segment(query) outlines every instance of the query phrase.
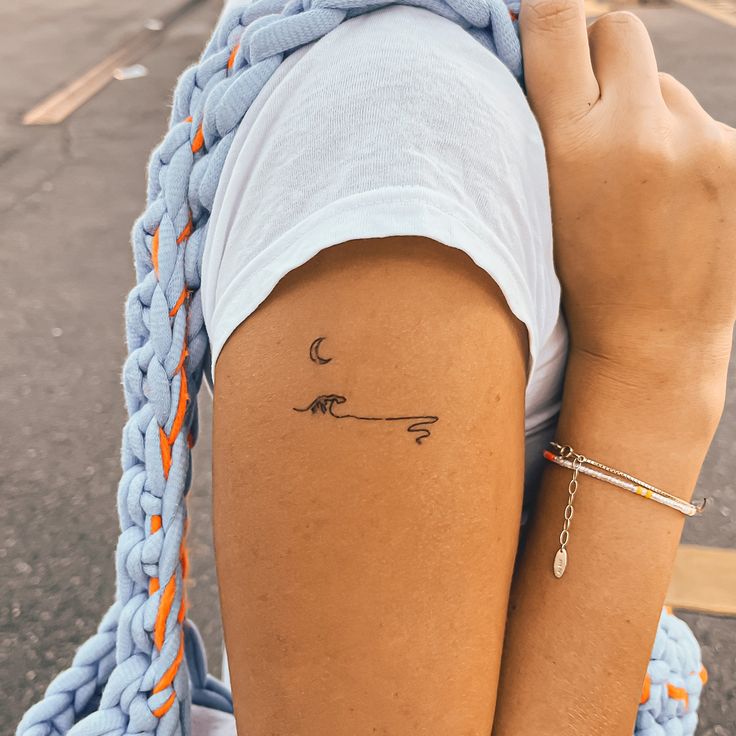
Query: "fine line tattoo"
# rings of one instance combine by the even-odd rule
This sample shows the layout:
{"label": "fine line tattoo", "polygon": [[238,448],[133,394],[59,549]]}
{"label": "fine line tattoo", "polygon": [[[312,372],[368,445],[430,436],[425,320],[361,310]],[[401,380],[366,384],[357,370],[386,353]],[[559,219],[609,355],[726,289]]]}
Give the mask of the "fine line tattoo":
{"label": "fine line tattoo", "polygon": [[310,347],[310,351],[309,352],[311,360],[320,364],[325,364],[331,361],[333,358],[324,358],[318,355],[318,351],[320,343],[326,338],[324,337],[319,337],[313,341]]}
{"label": "fine line tattoo", "polygon": [[[430,425],[438,421],[438,417],[433,415],[404,416],[392,417],[381,417],[361,416],[349,414],[335,414],[334,409],[335,405],[344,403],[348,400],[345,396],[334,394],[323,394],[316,397],[308,406],[301,408],[293,407],[293,411],[304,412],[309,411],[313,414],[320,412],[338,419],[347,418],[372,421],[400,421],[415,420],[407,427],[407,431],[419,435],[414,439],[418,444],[432,433],[425,425]],[[309,354],[311,360],[321,365],[330,362],[333,358],[323,358],[318,353],[319,345],[326,337],[319,337],[311,343]]]}
{"label": "fine line tattoo", "polygon": [[334,414],[334,405],[343,403],[347,400],[345,396],[333,394],[327,394],[316,397],[307,407],[301,408],[293,407],[294,411],[310,411],[314,414],[320,411],[335,418],[351,418],[360,420],[381,421],[420,420],[412,423],[407,427],[407,431],[420,433],[415,440],[420,445],[422,440],[432,433],[424,425],[430,425],[437,421],[439,417],[430,415],[387,417],[378,417],[360,416],[349,414]]}

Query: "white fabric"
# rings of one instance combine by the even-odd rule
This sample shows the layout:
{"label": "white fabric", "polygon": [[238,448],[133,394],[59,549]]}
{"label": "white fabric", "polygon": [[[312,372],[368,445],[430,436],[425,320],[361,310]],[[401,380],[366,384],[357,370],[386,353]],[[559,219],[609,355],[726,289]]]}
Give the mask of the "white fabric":
{"label": "white fabric", "polygon": [[202,706],[193,704],[191,714],[191,730],[192,736],[237,736],[235,719],[233,715]]}
{"label": "white fabric", "polygon": [[425,9],[408,6],[389,6],[346,21],[321,40],[297,49],[285,59],[249,109],[227,156],[214,204],[202,266],[202,293],[205,321],[211,341],[213,379],[219,352],[232,331],[264,300],[282,276],[324,248],[352,238],[406,234],[423,235],[464,250],[497,281],[514,313],[528,326],[530,345],[526,430],[533,430],[558,409],[549,403],[555,387],[540,390],[542,364],[562,357],[563,329],[553,332],[559,317],[560,287],[553,268],[547,176],[541,134],[520,88],[503,64],[459,26]]}
{"label": "white fabric", "polygon": [[554,436],[569,338],[560,309],[560,285],[553,267],[551,221],[545,156],[540,132],[520,87],[504,65],[461,27],[429,11],[411,6],[388,6],[345,22],[326,36],[288,55],[248,110],[229,151],[214,202],[203,260],[201,289],[205,322],[210,338],[212,381],[219,352],[234,329],[254,311],[286,273],[307,261],[320,250],[351,239],[419,234],[464,251],[497,282],[514,314],[527,325],[530,346],[525,417],[526,442],[525,521],[544,462],[540,451]]}

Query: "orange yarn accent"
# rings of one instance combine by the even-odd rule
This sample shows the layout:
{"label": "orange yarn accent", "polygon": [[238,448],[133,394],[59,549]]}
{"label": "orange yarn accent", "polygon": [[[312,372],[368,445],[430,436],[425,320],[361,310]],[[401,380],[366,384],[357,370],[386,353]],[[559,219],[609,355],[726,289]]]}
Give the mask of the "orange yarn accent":
{"label": "orange yarn accent", "polygon": [[[175,579],[173,577],[167,585],[161,599],[154,627],[154,643],[160,652],[165,641],[166,623],[175,597],[176,589]],[[180,645],[175,659],[152,690],[152,695],[161,692],[172,685],[182,661],[184,653],[184,629],[180,630]],[[169,710],[175,699],[175,693],[172,693],[164,704],[152,713],[159,719]],[[177,619],[177,623],[182,624],[185,615],[186,605],[186,592],[184,589]],[[186,553],[184,539],[182,539],[180,550],[180,558],[182,562],[182,577],[186,575],[187,568]],[[161,515],[153,515],[152,520],[152,529],[157,530],[161,528]],[[187,517],[184,521],[183,538],[188,529],[189,521]],[[151,588],[155,584],[157,591],[159,582],[157,578],[151,578]]]}
{"label": "orange yarn accent", "polygon": [[[156,228],[153,236],[152,247],[152,255],[153,267],[157,277],[159,274],[159,263],[158,259],[159,247],[159,228]],[[177,244],[180,244],[189,238],[194,229],[190,212],[190,217],[188,223],[177,238]]]}
{"label": "orange yarn accent", "polygon": [[185,360],[188,355],[188,350],[185,343],[181,355],[176,371],[181,373],[181,385],[178,404],[177,411],[173,424],[171,433],[168,437],[163,428],[159,428],[162,459],[164,474],[167,479],[172,462],[172,453],[171,449],[182,427],[189,397],[186,373],[183,369],[183,365]]}
{"label": "orange yarn accent", "polygon": [[672,684],[673,683],[668,683],[667,687],[668,689],[668,694],[671,698],[679,700],[683,700],[685,702],[685,706],[687,709],[689,700],[687,691],[683,688],[678,687]]}
{"label": "orange yarn accent", "polygon": [[699,676],[703,685],[705,685],[708,681],[708,673],[704,665],[701,665],[701,669],[699,673]]}
{"label": "orange yarn accent", "polygon": [[177,301],[170,311],[169,316],[174,317],[182,305],[189,294],[189,291],[186,287],[181,293]]}
{"label": "orange yarn accent", "polygon": [[177,623],[182,624],[184,620],[188,606],[186,590],[182,596],[181,604],[177,618]]}
{"label": "orange yarn accent", "polygon": [[181,376],[181,385],[179,397],[179,402],[171,433],[168,440],[169,444],[173,445],[182,427],[189,397],[187,383],[186,372],[182,370],[180,374]]}
{"label": "orange yarn accent", "polygon": [[180,641],[180,646],[176,657],[174,661],[164,674],[159,682],[155,686],[152,693],[155,694],[164,690],[172,683],[176,674],[182,659],[184,650],[184,646],[183,631]]}
{"label": "orange yarn accent", "polygon": [[644,704],[648,701],[650,697],[651,683],[651,679],[648,673],[644,681],[643,689],[640,704]]}
{"label": "orange yarn accent", "polygon": [[195,135],[195,137],[192,143],[192,152],[197,153],[204,145],[204,137],[201,123]]}
{"label": "orange yarn accent", "polygon": [[190,211],[189,219],[187,224],[178,237],[176,243],[180,244],[189,238],[189,237],[193,231],[193,224]]}
{"label": "orange yarn accent", "polygon": [[159,273],[158,252],[159,250],[159,228],[157,228],[154,233],[153,237],[152,246],[152,257],[153,267],[157,277],[158,277]]}
{"label": "orange yarn accent", "polygon": [[193,120],[192,116],[189,116],[184,119],[184,122],[192,122]]}
{"label": "orange yarn accent", "polygon": [[516,21],[518,19],[519,15],[515,11],[511,10],[509,10],[509,14],[512,20],[512,21]]}
{"label": "orange yarn accent", "polygon": [[168,479],[169,472],[172,462],[172,458],[171,447],[163,428],[159,428],[160,436],[160,443],[164,476]]}
{"label": "orange yarn accent", "polygon": [[171,707],[174,701],[175,697],[175,693],[172,693],[164,704],[157,709],[153,711],[153,715],[158,718],[162,717]]}
{"label": "orange yarn accent", "polygon": [[184,344],[182,349],[182,353],[181,353],[179,362],[174,372],[178,372],[182,370],[183,365],[186,358],[189,354],[188,352],[188,348],[186,344]]}
{"label": "orange yarn accent", "polygon": [[[160,515],[152,515],[151,520],[151,534],[155,533],[162,528],[162,520]],[[160,586],[159,579],[156,577],[152,577],[149,582],[149,595],[152,595],[159,590]]]}
{"label": "orange yarn accent", "polygon": [[193,435],[190,430],[187,436],[187,444],[190,450],[194,447],[195,443],[195,441]]}
{"label": "orange yarn accent", "polygon": [[171,578],[166,586],[162,595],[161,600],[154,627],[154,642],[158,650],[161,651],[165,637],[165,625],[175,596],[176,588],[175,578]]}
{"label": "orange yarn accent", "polygon": [[[189,527],[189,517],[187,516],[184,520],[182,539],[180,547],[180,558],[182,573],[182,580],[185,581],[189,571],[189,562],[188,551],[186,545],[186,539]],[[182,594],[182,599],[178,617],[179,624],[183,622],[188,604],[187,601],[186,587],[184,584]]]}
{"label": "orange yarn accent", "polygon": [[234,64],[235,58],[240,47],[240,44],[236,44],[230,56],[227,64],[227,68],[230,69],[232,68]]}
{"label": "orange yarn accent", "polygon": [[[180,560],[182,572],[182,580],[185,581],[188,575],[189,567],[188,551],[186,545],[186,539],[189,527],[189,517],[185,517],[183,527],[182,539],[180,547]],[[187,608],[188,607],[186,585],[183,584],[182,597],[177,621],[181,624],[184,620]]]}

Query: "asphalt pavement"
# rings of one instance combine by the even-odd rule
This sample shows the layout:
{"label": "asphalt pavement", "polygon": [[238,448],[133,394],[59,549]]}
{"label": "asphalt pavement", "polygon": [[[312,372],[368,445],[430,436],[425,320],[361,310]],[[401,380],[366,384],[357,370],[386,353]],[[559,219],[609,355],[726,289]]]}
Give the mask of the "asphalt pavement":
{"label": "asphalt pavement", "polygon": [[[177,5],[177,0],[68,0],[62,4],[39,0],[3,0],[0,10],[0,207],[3,225],[0,234],[0,500],[0,734],[11,734],[22,712],[40,697],[52,677],[70,662],[78,645],[91,635],[114,596],[114,549],[118,535],[116,504],[121,433],[125,418],[120,372],[125,355],[123,305],[134,278],[129,237],[132,224],[144,206],[146,161],[166,129],[171,93],[178,74],[197,57],[220,11],[220,0],[204,0],[162,33],[160,45],[139,59],[149,72],[144,77],[111,83],[59,125],[22,126],[22,115],[33,105],[95,64],[145,23]],[[651,32],[661,67],[686,83],[712,115],[736,127],[736,28],[681,5],[635,6]],[[205,390],[200,397],[202,428],[194,459],[195,474],[190,499],[191,616],[205,637],[213,673],[220,673],[221,632],[210,523],[210,399]],[[683,542],[736,549],[736,368],[736,356],[732,362],[726,409],[695,493],[711,497],[710,513],[686,524]],[[701,705],[699,736],[736,735],[736,618],[681,613],[699,638],[710,677]]]}

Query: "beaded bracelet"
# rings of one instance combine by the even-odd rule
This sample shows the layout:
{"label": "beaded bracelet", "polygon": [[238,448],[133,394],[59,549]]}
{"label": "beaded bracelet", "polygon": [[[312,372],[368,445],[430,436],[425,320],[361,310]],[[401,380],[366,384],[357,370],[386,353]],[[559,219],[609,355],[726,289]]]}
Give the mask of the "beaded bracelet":
{"label": "beaded bracelet", "polygon": [[[555,556],[553,566],[554,575],[559,579],[564,574],[568,560],[567,546],[569,541],[569,530],[573,515],[573,502],[578,486],[577,476],[579,472],[597,478],[674,509],[688,516],[699,514],[704,510],[707,499],[696,505],[672,495],[627,473],[615,469],[577,453],[569,446],[551,442],[550,444],[559,449],[558,456],[546,449],[543,454],[546,459],[573,470],[573,475],[568,487],[569,498],[564,514],[563,530],[560,535],[560,547]],[[609,475],[588,466],[594,466],[614,475]]]}

